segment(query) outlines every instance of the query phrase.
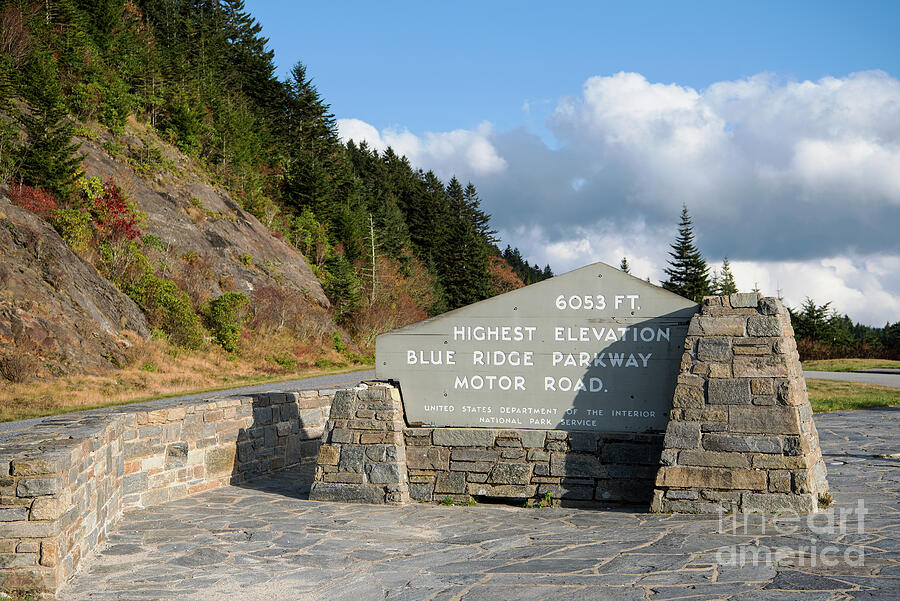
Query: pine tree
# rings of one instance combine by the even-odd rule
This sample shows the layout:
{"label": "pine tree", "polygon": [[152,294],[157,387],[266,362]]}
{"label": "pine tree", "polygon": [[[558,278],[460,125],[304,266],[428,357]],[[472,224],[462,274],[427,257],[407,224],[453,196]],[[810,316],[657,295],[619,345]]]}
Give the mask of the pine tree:
{"label": "pine tree", "polygon": [[627,261],[627,257],[623,257],[620,263],[620,265],[619,269],[624,272],[628,274],[630,274],[630,267]]}
{"label": "pine tree", "polygon": [[715,294],[722,295],[728,295],[737,293],[738,291],[735,280],[730,268],[730,264],[726,255],[723,259],[718,289]]}
{"label": "pine tree", "polygon": [[675,293],[698,302],[711,291],[708,276],[708,266],[694,242],[693,225],[687,207],[683,204],[678,236],[675,243],[671,247],[669,263],[670,267],[664,270],[669,277],[662,284],[664,288]]}
{"label": "pine tree", "polygon": [[464,196],[467,207],[468,216],[478,234],[489,244],[495,244],[498,240],[496,237],[497,232],[489,227],[490,215],[484,212],[480,207],[480,199],[474,185],[469,181],[464,191]]}
{"label": "pine tree", "polygon": [[333,253],[326,262],[327,274],[322,280],[323,288],[332,304],[336,321],[340,323],[348,319],[359,304],[361,299],[361,290],[362,284],[353,267],[343,254]]}
{"label": "pine tree", "polygon": [[56,65],[50,53],[42,50],[35,52],[25,70],[24,96],[30,110],[20,112],[19,119],[28,138],[23,149],[19,175],[22,181],[26,184],[41,188],[56,195],[62,201],[68,200],[74,192],[74,183],[79,171],[80,157],[77,153],[78,145],[72,142],[74,127],[67,115]]}
{"label": "pine tree", "polygon": [[447,185],[446,196],[449,202],[449,218],[447,234],[442,250],[437,257],[437,264],[450,308],[456,308],[490,297],[493,291],[490,274],[490,257],[488,244],[478,230],[461,184],[454,176]]}
{"label": "pine tree", "polygon": [[13,63],[8,56],[0,55],[0,181],[7,181],[12,176],[15,169],[19,145],[19,135],[14,120],[10,117],[13,113],[11,99],[14,94],[12,79],[12,71]]}

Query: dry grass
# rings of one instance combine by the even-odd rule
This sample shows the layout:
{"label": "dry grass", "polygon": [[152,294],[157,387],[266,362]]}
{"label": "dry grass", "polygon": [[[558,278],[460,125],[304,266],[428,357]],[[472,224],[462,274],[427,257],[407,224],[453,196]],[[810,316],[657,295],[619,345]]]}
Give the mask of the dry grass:
{"label": "dry grass", "polygon": [[0,380],[0,421],[15,420],[191,393],[347,371],[369,367],[362,364],[351,365],[326,342],[304,344],[287,335],[258,335],[249,333],[242,342],[241,353],[230,355],[214,344],[198,351],[189,352],[175,348],[160,340],[136,341],[128,352],[128,365],[124,368],[93,375],[72,375],[23,383]]}
{"label": "dry grass", "polygon": [[825,412],[852,409],[863,409],[896,406],[900,405],[900,388],[895,388],[862,383],[807,379],[807,388],[811,406],[815,412]]}
{"label": "dry grass", "polygon": [[894,360],[882,359],[844,358],[842,359],[808,360],[802,362],[802,369],[816,371],[851,372],[851,371],[880,368],[885,368],[900,369],[900,361]]}

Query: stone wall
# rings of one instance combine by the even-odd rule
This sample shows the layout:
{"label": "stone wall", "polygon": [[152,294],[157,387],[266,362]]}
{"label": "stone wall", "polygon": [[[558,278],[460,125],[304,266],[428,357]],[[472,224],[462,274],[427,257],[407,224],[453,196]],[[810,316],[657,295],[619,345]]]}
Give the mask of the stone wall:
{"label": "stone wall", "polygon": [[74,572],[84,556],[104,540],[124,510],[154,505],[315,458],[334,391],[321,390],[184,401],[165,400],[51,417],[0,442],[0,591],[38,591],[51,593]]}
{"label": "stone wall", "polygon": [[611,502],[642,503],[649,506],[662,447],[663,434],[639,434],[467,428],[404,427],[399,389],[383,383],[368,383],[336,395],[319,455],[311,499],[347,502],[398,503],[410,501],[439,502],[446,498],[461,502],[479,498],[543,499],[547,493],[557,502],[593,504]]}
{"label": "stone wall", "polygon": [[700,311],[691,319],[665,434],[642,434],[403,426],[399,390],[383,383],[371,388],[365,385],[336,398],[326,442],[320,450],[312,498],[348,502],[403,502],[407,489],[410,500],[429,502],[486,498],[542,499],[545,495],[569,503],[627,502],[647,504],[651,510],[695,513],[727,510],[771,512],[786,509],[802,512],[816,511],[819,496],[827,491],[825,471],[788,313],[780,302],[754,293],[705,298]]}
{"label": "stone wall", "polygon": [[825,470],[788,313],[776,298],[764,298],[756,293],[706,298],[690,323],[659,470],[653,504],[655,511],[712,512],[726,509],[770,512],[787,509],[802,512],[816,511],[818,495],[827,492]]}
{"label": "stone wall", "polygon": [[411,499],[421,501],[438,502],[448,497],[456,501],[468,501],[474,498],[543,499],[548,493],[554,501],[562,501],[569,505],[579,503],[592,504],[614,502],[649,504],[662,446],[662,435],[645,434],[548,431],[517,429],[407,428],[405,435]]}

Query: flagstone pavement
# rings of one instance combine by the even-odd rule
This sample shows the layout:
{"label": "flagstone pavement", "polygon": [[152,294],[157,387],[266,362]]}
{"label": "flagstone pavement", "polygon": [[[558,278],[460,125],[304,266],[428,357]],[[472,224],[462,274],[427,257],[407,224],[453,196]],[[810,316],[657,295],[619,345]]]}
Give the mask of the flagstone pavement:
{"label": "flagstone pavement", "polygon": [[645,513],[635,509],[527,508],[503,505],[443,506],[415,504],[399,507],[314,502],[307,500],[312,468],[308,466],[125,515],[107,543],[85,561],[82,569],[57,594],[61,601],[104,600],[369,600],[615,600],[773,600],[798,601],[860,599],[898,601],[900,590],[900,408],[816,415],[816,419],[834,498],[834,511],[817,514],[814,521],[790,516],[706,516]]}

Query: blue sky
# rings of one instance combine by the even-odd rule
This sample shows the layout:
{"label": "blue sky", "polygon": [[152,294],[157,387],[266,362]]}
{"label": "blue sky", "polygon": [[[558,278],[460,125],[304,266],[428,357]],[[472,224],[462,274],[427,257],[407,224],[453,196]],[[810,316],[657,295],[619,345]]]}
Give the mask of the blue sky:
{"label": "blue sky", "polygon": [[558,97],[577,93],[586,77],[629,70],[643,74],[648,80],[703,88],[714,82],[770,71],[787,78],[812,79],[878,68],[900,76],[900,5],[899,1],[683,2],[534,2],[530,1],[392,2],[293,2],[249,0],[246,7],[262,23],[283,77],[297,60],[302,60],[338,117],[356,117],[381,128],[400,125],[416,132],[472,128],[485,119],[502,129],[521,124],[523,102],[548,104]]}
{"label": "blue sky", "polygon": [[519,246],[533,262],[550,263],[558,273],[599,259],[614,264],[627,255],[637,275],[660,279],[683,201],[694,215],[700,246],[714,267],[728,254],[740,286],[781,294],[795,307],[808,295],[820,302],[828,300],[852,318],[877,325],[900,320],[900,100],[900,2],[409,2],[283,2],[252,0],[246,6],[262,25],[283,75],[300,59],[338,119],[342,137],[396,148],[420,167],[474,181],[505,242]]}

